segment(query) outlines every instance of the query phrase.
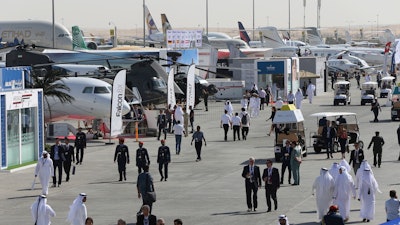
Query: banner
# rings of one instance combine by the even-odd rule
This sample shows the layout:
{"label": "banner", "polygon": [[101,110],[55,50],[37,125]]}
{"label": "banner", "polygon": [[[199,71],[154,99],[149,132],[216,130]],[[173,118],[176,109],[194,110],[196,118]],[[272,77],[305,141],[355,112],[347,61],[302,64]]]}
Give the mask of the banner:
{"label": "banner", "polygon": [[191,105],[193,110],[194,109],[195,101],[195,64],[191,64],[188,70],[187,79],[187,87],[186,100],[186,104],[188,110]]}
{"label": "banner", "polygon": [[167,88],[168,86],[168,103],[169,109],[171,109],[175,106],[176,102],[174,86],[174,68],[171,68],[169,72],[168,79]]}
{"label": "banner", "polygon": [[117,73],[117,74],[114,79],[113,86],[112,94],[111,115],[111,126],[110,137],[114,137],[122,133],[123,124],[122,123],[123,109],[123,105],[125,98],[125,90],[126,74],[126,70],[122,70]]}

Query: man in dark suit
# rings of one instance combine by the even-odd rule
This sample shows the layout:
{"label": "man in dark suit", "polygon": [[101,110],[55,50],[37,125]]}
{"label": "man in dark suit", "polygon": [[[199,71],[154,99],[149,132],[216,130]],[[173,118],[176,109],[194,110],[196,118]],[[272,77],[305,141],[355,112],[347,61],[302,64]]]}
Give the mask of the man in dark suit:
{"label": "man in dark suit", "polygon": [[327,159],[332,158],[333,158],[333,154],[332,156],[333,150],[333,144],[335,137],[336,139],[337,133],[336,129],[332,124],[331,126],[331,121],[327,121],[326,124],[327,125],[323,127],[322,134],[322,138],[324,138],[327,149]]}
{"label": "man in dark suit", "polygon": [[157,119],[158,133],[158,139],[156,140],[160,140],[161,133],[164,133],[164,138],[165,140],[167,136],[166,133],[166,124],[167,126],[166,116],[163,110],[161,109],[159,110],[160,114],[159,114]]}
{"label": "man in dark suit", "polygon": [[143,205],[141,209],[142,212],[143,213],[137,216],[137,221],[136,225],[156,225],[157,221],[157,217],[155,215],[151,215],[150,212],[150,207],[147,205]]}
{"label": "man in dark suit", "polygon": [[[244,166],[242,174],[242,177],[245,178],[246,197],[248,209],[248,212],[250,212],[254,206],[254,211],[256,211],[257,205],[257,192],[259,187],[261,187],[261,179],[259,167],[254,165],[255,160],[254,156],[249,159],[249,165]],[[251,198],[251,194],[253,191],[253,198]],[[253,204],[252,202],[253,199]]]}
{"label": "man in dark suit", "polygon": [[364,154],[363,150],[359,148],[359,144],[360,143],[356,142],[354,144],[355,149],[351,151],[349,163],[350,166],[353,162],[353,168],[355,175],[361,164],[361,163],[364,159]]}
{"label": "man in dark suit", "polygon": [[66,182],[68,182],[70,177],[70,171],[72,162],[75,162],[74,148],[75,147],[69,144],[69,140],[66,136],[64,140],[65,143],[63,147],[64,147],[64,151],[65,161],[63,162],[64,170],[66,174]]}
{"label": "man in dark suit", "polygon": [[280,184],[283,184],[283,181],[286,168],[288,168],[288,183],[291,184],[291,177],[292,171],[291,173],[290,159],[290,155],[293,148],[290,146],[290,142],[288,139],[285,146],[281,148],[282,160],[281,175]]}
{"label": "man in dark suit", "polygon": [[130,163],[129,152],[128,148],[124,143],[124,138],[119,138],[119,144],[116,148],[114,156],[114,164],[117,159],[118,165],[119,177],[119,181],[122,181],[122,175],[124,178],[125,181],[126,179],[126,166],[127,162],[128,164]]}
{"label": "man in dark suit", "polygon": [[264,169],[262,177],[265,183],[266,197],[268,209],[267,212],[271,212],[271,198],[273,199],[274,203],[274,209],[277,210],[278,206],[277,198],[276,193],[280,186],[279,170],[276,168],[272,167],[272,161],[267,159],[266,163],[267,167],[268,168]]}
{"label": "man in dark suit", "polygon": [[[86,148],[86,134],[83,132],[81,126],[80,128],[79,126],[78,131],[75,136],[76,136],[75,142],[76,154],[76,164],[82,164],[83,157],[84,153],[84,148]],[[80,154],[80,158],[79,156]]]}
{"label": "man in dark suit", "polygon": [[150,161],[147,149],[145,148],[143,148],[143,143],[141,140],[139,143],[139,147],[136,151],[136,165],[138,168],[138,174],[140,174],[145,165],[150,165]]}
{"label": "man in dark suit", "polygon": [[[161,145],[158,150],[157,161],[157,162],[159,165],[159,172],[161,176],[160,182],[161,181],[164,179],[164,181],[167,181],[168,175],[168,164],[171,161],[170,150],[168,146],[165,146],[165,140],[161,140]],[[164,176],[163,173],[163,166],[164,168]]]}
{"label": "man in dark suit", "polygon": [[54,171],[53,180],[53,187],[56,187],[57,180],[56,176],[56,172],[58,168],[58,186],[62,185],[61,184],[62,177],[62,173],[63,161],[65,161],[64,150],[64,149],[60,143],[60,141],[57,137],[56,142],[53,146],[51,146],[50,156],[51,160],[52,158]]}
{"label": "man in dark suit", "polygon": [[369,150],[371,146],[373,143],[373,146],[374,163],[375,168],[377,163],[379,168],[380,168],[382,155],[382,147],[385,143],[383,138],[378,134],[381,132],[377,131],[375,132],[375,136],[372,137],[371,141],[368,146],[368,148]]}

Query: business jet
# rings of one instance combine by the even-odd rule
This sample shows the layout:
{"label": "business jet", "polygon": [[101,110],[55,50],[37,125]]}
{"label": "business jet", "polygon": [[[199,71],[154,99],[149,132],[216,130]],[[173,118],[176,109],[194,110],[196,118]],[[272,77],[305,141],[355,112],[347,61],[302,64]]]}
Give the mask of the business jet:
{"label": "business jet", "polygon": [[53,27],[51,22],[34,20],[28,20],[26,21],[0,21],[0,48],[8,47],[23,44],[33,45],[39,46],[45,48],[53,48],[72,50],[72,38],[70,32],[63,26],[59,24],[55,23],[55,44],[53,47]]}
{"label": "business jet", "polygon": [[360,66],[351,62],[347,59],[330,59],[326,61],[326,64],[329,69],[340,72],[346,72],[351,74],[359,70],[360,68]]}
{"label": "business jet", "polygon": [[343,51],[328,58],[331,59],[347,59],[352,63],[357,65],[360,66],[360,70],[365,72],[368,74],[372,74],[376,72],[376,68],[378,67],[382,67],[382,65],[372,66],[371,66],[364,60],[351,54],[349,51]]}
{"label": "business jet", "polygon": [[[81,119],[86,120],[100,118],[98,119],[110,118],[111,111],[112,91],[112,86],[106,82],[95,78],[81,77],[65,77],[53,83],[58,84],[64,84],[70,89],[69,91],[61,89],[59,90],[70,95],[75,99],[70,103],[61,103],[59,99],[55,97],[46,97],[48,100],[44,100],[45,116],[45,121],[56,121],[68,119]],[[124,115],[130,111],[130,106],[124,99],[122,109]]]}
{"label": "business jet", "polygon": [[95,50],[99,49],[104,50],[113,48],[113,43],[107,44],[101,44],[94,40],[93,41],[93,37],[84,37],[82,30],[77,26],[73,26],[72,29],[72,36],[73,50]]}

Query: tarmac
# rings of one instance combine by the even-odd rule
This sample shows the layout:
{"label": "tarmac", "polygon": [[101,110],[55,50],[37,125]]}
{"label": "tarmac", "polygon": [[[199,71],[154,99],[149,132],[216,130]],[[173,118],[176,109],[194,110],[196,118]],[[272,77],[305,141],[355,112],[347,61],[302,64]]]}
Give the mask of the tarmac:
{"label": "tarmac", "polygon": [[[205,111],[201,102],[195,111],[195,126],[200,125],[207,141],[207,146],[203,145],[201,162],[196,162],[195,147],[190,145],[191,134],[182,140],[182,150],[180,155],[175,154],[175,140],[172,134],[168,135],[166,143],[170,148],[172,161],[169,165],[169,180],[161,182],[156,161],[157,151],[160,144],[156,137],[141,138],[149,152],[151,163],[150,168],[157,194],[157,201],[153,206],[153,214],[166,220],[166,224],[173,224],[174,219],[181,218],[184,224],[201,225],[228,224],[232,225],[253,224],[277,224],[279,215],[286,214],[291,224],[304,225],[318,224],[315,199],[311,194],[312,186],[322,167],[330,168],[333,162],[339,162],[341,158],[340,153],[334,153],[334,159],[326,159],[326,153],[315,154],[312,147],[312,140],[308,136],[317,130],[317,120],[308,115],[318,112],[328,111],[357,112],[366,158],[372,166],[373,159],[372,150],[366,149],[375,131],[380,131],[385,141],[381,168],[372,168],[382,193],[376,193],[375,219],[369,224],[379,224],[387,221],[384,206],[389,196],[389,190],[399,190],[398,164],[399,148],[396,132],[400,122],[390,120],[390,107],[383,107],[379,116],[380,122],[372,123],[373,115],[369,105],[360,106],[360,90],[356,88],[355,80],[352,80],[351,94],[352,98],[351,105],[343,106],[333,106],[333,94],[329,87],[328,93],[318,92],[311,105],[307,99],[303,101],[302,110],[305,120],[308,151],[308,156],[304,158],[300,168],[301,180],[299,186],[292,186],[287,183],[287,171],[285,175],[284,183],[278,191],[279,209],[267,213],[264,184],[258,193],[258,210],[254,212],[247,212],[244,180],[240,175],[250,156],[254,156],[261,171],[266,167],[265,163],[266,159],[273,159],[274,135],[266,136],[272,121],[265,121],[271,114],[270,106],[260,112],[260,116],[251,120],[250,132],[246,141],[234,141],[230,129],[227,143],[223,139],[223,130],[220,126],[220,117],[223,112],[223,102],[209,102],[209,112]],[[49,188],[48,203],[56,212],[57,216],[51,219],[53,225],[69,224],[66,220],[70,205],[79,193],[84,192],[88,195],[86,204],[89,216],[93,218],[95,225],[104,225],[115,224],[120,217],[132,225],[136,223],[136,214],[143,201],[137,197],[136,183],[138,172],[135,162],[135,154],[138,144],[134,139],[125,139],[130,151],[131,162],[127,167],[127,181],[119,182],[117,165],[113,160],[117,140],[112,140],[115,145],[105,145],[110,140],[90,140],[86,149],[82,165],[76,165],[76,174],[71,176],[70,182],[65,182],[65,173],[61,187]],[[10,173],[0,173],[0,202],[1,224],[33,224],[30,211],[30,206],[41,192],[41,186],[37,179],[34,190],[30,190],[34,176],[34,166]],[[357,200],[352,200],[349,224],[364,224],[359,216],[360,204]],[[234,111],[241,109],[239,103],[233,103]],[[387,99],[379,99],[380,104],[384,105]],[[281,163],[272,164],[280,170]],[[353,171],[349,173],[355,177]]]}

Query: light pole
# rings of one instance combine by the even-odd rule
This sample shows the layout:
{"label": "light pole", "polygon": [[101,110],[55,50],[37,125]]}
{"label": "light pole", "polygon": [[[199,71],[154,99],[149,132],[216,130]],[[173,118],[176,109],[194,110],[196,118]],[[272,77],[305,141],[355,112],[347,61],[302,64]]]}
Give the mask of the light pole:
{"label": "light pole", "polygon": [[290,0],[288,0],[289,4],[288,3],[289,7],[289,16],[288,29],[289,39],[291,35],[291,13]]}
{"label": "light pole", "polygon": [[304,6],[303,15],[303,28],[305,28],[306,12],[305,14],[306,8],[306,0],[303,0],[303,8]]}
{"label": "light pole", "polygon": [[367,22],[371,23],[371,37],[375,36],[373,34],[373,29],[374,23],[377,21],[369,21]]}
{"label": "light pole", "polygon": [[347,20],[344,22],[348,23],[348,30],[350,33],[350,24],[354,22],[350,20]]}
{"label": "light pole", "polygon": [[379,14],[377,14],[377,21],[376,19],[377,27],[377,32],[376,36],[378,37],[379,27]]}
{"label": "light pole", "polygon": [[114,32],[113,43],[113,47],[117,47],[117,27],[113,22],[109,22],[109,25],[114,25]]}
{"label": "light pole", "polygon": [[208,36],[208,0],[206,0],[206,36]]}
{"label": "light pole", "polygon": [[146,43],[145,36],[146,38],[145,27],[145,15],[146,17],[145,12],[145,0],[143,0],[143,47],[146,47]]}
{"label": "light pole", "polygon": [[55,19],[54,4],[54,0],[52,0],[52,47],[54,50],[55,46]]}
{"label": "light pole", "polygon": [[252,26],[253,24],[252,31],[253,29],[252,34],[253,34],[252,37],[253,41],[255,37],[255,33],[254,35],[255,31],[255,0],[253,0],[253,21],[251,22],[253,22]]}

